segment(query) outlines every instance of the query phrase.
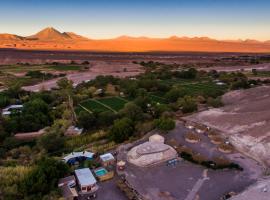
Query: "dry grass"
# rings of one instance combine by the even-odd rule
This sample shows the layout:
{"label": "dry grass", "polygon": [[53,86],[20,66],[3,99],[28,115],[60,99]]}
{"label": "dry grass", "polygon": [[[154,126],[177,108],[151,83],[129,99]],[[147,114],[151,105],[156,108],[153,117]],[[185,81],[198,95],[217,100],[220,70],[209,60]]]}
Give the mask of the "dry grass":
{"label": "dry grass", "polygon": [[218,146],[218,150],[224,153],[230,153],[234,150],[233,146],[226,144],[221,144]]}
{"label": "dry grass", "polygon": [[197,134],[190,132],[185,135],[185,140],[188,142],[199,142],[200,140],[200,138]]}
{"label": "dry grass", "polygon": [[212,138],[211,136],[211,142],[214,144],[220,144],[224,142],[224,141],[221,137],[217,136],[213,136]]}

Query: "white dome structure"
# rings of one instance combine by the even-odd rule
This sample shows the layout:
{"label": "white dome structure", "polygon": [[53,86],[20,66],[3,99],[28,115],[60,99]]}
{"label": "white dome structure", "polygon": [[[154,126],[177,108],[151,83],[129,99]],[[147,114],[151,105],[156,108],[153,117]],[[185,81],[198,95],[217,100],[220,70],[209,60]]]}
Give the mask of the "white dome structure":
{"label": "white dome structure", "polygon": [[164,143],[165,141],[164,137],[160,135],[156,134],[149,137],[149,142],[155,142],[160,143]]}
{"label": "white dome structure", "polygon": [[149,141],[134,147],[128,152],[127,157],[128,162],[140,167],[146,167],[158,164],[173,159],[177,157],[177,152],[170,146],[163,143],[165,139],[161,136],[157,135],[154,136],[156,137],[149,138]]}

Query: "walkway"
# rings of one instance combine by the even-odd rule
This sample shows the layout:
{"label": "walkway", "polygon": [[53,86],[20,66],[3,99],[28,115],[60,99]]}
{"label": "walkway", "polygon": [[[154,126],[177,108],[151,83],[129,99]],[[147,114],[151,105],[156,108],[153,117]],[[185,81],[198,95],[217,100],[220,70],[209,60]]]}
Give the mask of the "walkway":
{"label": "walkway", "polygon": [[206,169],[203,171],[202,178],[198,179],[198,180],[195,184],[192,189],[189,193],[185,199],[186,200],[194,200],[198,198],[197,194],[200,189],[202,186],[204,182],[205,181],[211,179],[207,176],[207,172],[208,170]]}

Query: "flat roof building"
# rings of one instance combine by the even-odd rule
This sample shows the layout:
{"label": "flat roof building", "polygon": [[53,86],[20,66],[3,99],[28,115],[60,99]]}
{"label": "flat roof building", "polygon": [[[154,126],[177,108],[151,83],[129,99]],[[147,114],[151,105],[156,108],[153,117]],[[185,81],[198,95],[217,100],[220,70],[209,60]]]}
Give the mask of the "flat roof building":
{"label": "flat roof building", "polygon": [[90,170],[89,168],[82,168],[84,169],[79,169],[75,170],[75,174],[80,190],[79,194],[80,193],[92,193],[97,191],[98,189],[97,182],[94,176]]}

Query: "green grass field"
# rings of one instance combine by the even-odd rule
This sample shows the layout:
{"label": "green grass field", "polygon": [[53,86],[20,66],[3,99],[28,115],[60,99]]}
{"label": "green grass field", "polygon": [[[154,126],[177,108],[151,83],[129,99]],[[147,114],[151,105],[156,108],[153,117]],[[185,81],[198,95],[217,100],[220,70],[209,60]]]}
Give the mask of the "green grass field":
{"label": "green grass field", "polygon": [[108,106],[114,110],[117,111],[121,110],[128,101],[127,101],[124,99],[116,97],[108,97],[110,98],[106,98],[98,99],[97,101]]}
{"label": "green grass field", "polygon": [[80,104],[81,107],[85,108],[91,112],[95,112],[99,113],[100,112],[108,111],[111,110],[107,108],[101,104],[100,104],[97,102],[93,100],[90,99],[81,103]]}
{"label": "green grass field", "polygon": [[81,102],[77,108],[75,109],[76,113],[78,113],[83,110],[85,110],[91,112],[96,112],[98,113],[106,111],[111,111],[116,113],[124,107],[124,106],[128,101],[119,97],[110,97],[106,98],[96,99],[91,99]]}

